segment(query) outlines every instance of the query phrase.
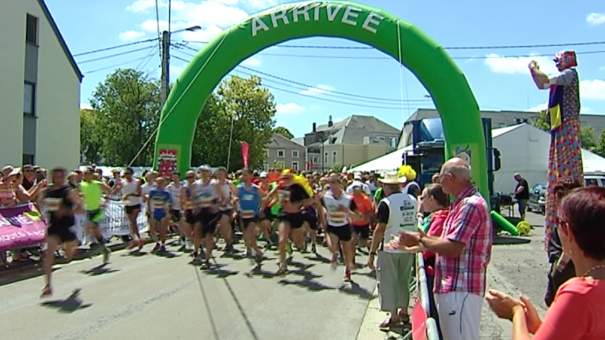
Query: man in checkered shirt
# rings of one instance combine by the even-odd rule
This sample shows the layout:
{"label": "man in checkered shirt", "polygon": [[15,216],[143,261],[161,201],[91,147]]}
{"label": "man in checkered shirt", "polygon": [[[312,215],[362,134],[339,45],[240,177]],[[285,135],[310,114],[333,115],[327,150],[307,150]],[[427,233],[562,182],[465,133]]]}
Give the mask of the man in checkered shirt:
{"label": "man in checkered shirt", "polygon": [[493,229],[487,203],[472,183],[470,164],[459,158],[453,158],[443,164],[439,177],[444,192],[456,197],[450,208],[450,213],[444,224],[444,229],[441,237],[431,237],[421,233],[404,233],[405,245],[409,247],[418,245],[437,254],[435,269],[434,293],[444,340],[479,340],[479,327],[484,295],[486,290],[486,272],[491,256],[491,250],[493,239]]}

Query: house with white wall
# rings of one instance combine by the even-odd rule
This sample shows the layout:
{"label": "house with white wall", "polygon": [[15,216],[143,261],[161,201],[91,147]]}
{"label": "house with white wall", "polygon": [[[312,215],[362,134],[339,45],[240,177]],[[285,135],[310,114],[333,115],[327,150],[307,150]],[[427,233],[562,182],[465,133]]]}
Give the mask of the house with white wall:
{"label": "house with white wall", "polygon": [[3,33],[0,37],[0,103],[0,165],[10,164],[16,166],[27,164],[35,164],[46,168],[63,167],[71,169],[76,168],[80,159],[79,117],[80,95],[80,86],[83,76],[47,7],[43,0],[10,0],[0,2],[0,29]]}

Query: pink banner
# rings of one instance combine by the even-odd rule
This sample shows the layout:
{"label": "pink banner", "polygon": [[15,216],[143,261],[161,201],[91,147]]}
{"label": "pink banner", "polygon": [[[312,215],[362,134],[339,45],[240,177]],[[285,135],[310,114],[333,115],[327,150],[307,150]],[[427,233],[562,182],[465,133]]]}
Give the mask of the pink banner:
{"label": "pink banner", "polygon": [[242,144],[242,154],[244,166],[246,168],[248,168],[249,147],[248,143],[245,141],[243,141]]}
{"label": "pink banner", "polygon": [[34,204],[27,204],[14,207],[8,207],[0,208],[0,251],[30,246],[45,242],[45,234],[46,224],[43,217]]}

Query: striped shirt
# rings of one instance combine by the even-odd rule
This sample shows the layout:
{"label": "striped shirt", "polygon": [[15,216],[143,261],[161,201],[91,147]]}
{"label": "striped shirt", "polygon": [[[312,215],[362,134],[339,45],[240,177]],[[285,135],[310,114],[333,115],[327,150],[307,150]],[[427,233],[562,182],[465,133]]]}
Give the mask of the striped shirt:
{"label": "striped shirt", "polygon": [[491,250],[493,239],[492,224],[487,203],[475,187],[470,187],[461,192],[451,206],[450,212],[445,221],[441,237],[454,241],[464,243],[465,246],[459,256],[451,257],[437,254],[435,267],[436,271],[435,278],[434,293],[439,294],[454,292],[466,292],[483,296],[486,288],[486,272],[491,256]]}

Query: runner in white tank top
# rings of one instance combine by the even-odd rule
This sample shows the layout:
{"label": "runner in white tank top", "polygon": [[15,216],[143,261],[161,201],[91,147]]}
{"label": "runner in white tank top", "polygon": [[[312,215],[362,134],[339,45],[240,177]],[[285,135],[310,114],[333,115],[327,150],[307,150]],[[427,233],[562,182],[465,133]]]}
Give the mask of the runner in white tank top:
{"label": "runner in white tank top", "polygon": [[129,244],[128,248],[131,249],[137,246],[140,251],[144,245],[144,243],[139,232],[137,221],[138,216],[141,210],[141,201],[142,191],[140,182],[132,177],[134,173],[132,168],[126,168],[123,173],[123,180],[117,185],[121,186],[122,197],[125,207],[125,211],[130,223],[132,240]]}
{"label": "runner in white tank top", "polygon": [[220,207],[221,215],[219,221],[219,226],[221,235],[226,243],[225,252],[232,252],[233,250],[232,240],[233,234],[233,228],[232,224],[233,220],[233,216],[232,201],[238,189],[227,179],[227,170],[223,167],[219,167],[216,171],[216,185],[220,194]]}
{"label": "runner in white tank top", "polygon": [[168,185],[167,189],[170,194],[171,198],[170,207],[170,228],[172,232],[176,232],[178,230],[180,237],[176,244],[182,246],[181,250],[185,250],[183,248],[186,244],[186,238],[185,228],[182,221],[182,217],[181,196],[182,186],[180,180],[180,175],[177,171],[172,174],[172,182]]}

